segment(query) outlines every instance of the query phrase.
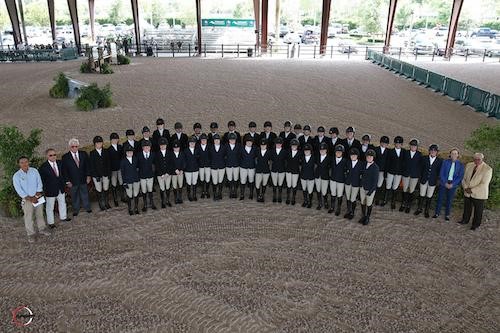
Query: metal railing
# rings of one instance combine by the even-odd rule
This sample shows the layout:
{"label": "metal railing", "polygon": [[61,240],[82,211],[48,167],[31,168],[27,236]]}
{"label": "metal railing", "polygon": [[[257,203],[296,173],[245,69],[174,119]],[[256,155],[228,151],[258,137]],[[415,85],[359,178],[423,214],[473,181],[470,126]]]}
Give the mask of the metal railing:
{"label": "metal railing", "polygon": [[402,75],[436,91],[448,96],[454,100],[462,102],[462,104],[470,106],[479,112],[487,113],[489,117],[495,117],[500,120],[500,96],[495,94],[475,87],[460,81],[434,72],[394,58],[376,51],[369,49],[367,52],[367,59],[383,67],[391,70],[398,74]]}
{"label": "metal railing", "polygon": [[43,49],[21,50],[12,49],[0,51],[0,62],[8,62],[6,61],[14,62],[49,61],[64,60],[77,59],[78,57],[77,48],[65,48],[57,50],[53,49]]}

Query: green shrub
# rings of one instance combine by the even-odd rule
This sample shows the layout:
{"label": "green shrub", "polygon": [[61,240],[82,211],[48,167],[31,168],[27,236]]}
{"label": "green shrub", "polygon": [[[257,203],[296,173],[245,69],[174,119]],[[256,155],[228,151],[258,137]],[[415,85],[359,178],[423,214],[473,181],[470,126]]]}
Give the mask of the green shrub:
{"label": "green shrub", "polygon": [[117,57],[117,61],[119,65],[126,65],[130,64],[131,60],[130,58],[124,55],[120,54],[118,54]]}
{"label": "green shrub", "polygon": [[109,63],[103,63],[101,66],[100,74],[113,74],[114,72]]}
{"label": "green shrub", "polygon": [[54,86],[50,89],[49,94],[51,97],[56,98],[64,98],[68,97],[69,89],[69,83],[68,79],[63,73],[59,73],[57,77],[53,79],[56,81],[56,82]]}
{"label": "green shrub", "polygon": [[483,125],[475,130],[465,144],[467,148],[476,152],[482,152],[485,156],[485,162],[493,168],[493,176],[490,185],[489,199],[486,204],[489,209],[500,208],[500,125]]}
{"label": "green shrub", "polygon": [[30,134],[27,138],[21,133],[17,127],[0,127],[0,166],[4,172],[0,184],[0,208],[5,211],[8,216],[17,217],[22,216],[21,200],[15,191],[12,181],[12,176],[18,169],[17,159],[23,155],[27,156],[30,160],[32,167],[39,167],[43,159],[38,157],[35,152],[41,141],[41,129],[32,129]]}
{"label": "green shrub", "polygon": [[81,89],[80,96],[76,99],[75,103],[78,109],[84,111],[89,111],[98,108],[106,108],[112,106],[112,94],[109,83],[103,88],[98,87],[97,83],[93,83],[88,86]]}
{"label": "green shrub", "polygon": [[87,62],[83,62],[80,67],[80,73],[91,73],[92,71],[92,69],[89,63]]}

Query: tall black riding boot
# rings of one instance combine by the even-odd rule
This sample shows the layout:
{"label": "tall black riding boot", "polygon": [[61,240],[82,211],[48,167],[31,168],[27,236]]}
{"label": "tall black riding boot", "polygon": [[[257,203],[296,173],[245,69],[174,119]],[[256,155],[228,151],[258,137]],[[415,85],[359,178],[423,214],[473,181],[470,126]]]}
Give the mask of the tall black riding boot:
{"label": "tall black riding boot", "polygon": [[205,183],[204,181],[200,181],[201,193],[201,199],[205,198]]}
{"label": "tall black riding boot", "polygon": [[390,190],[391,194],[391,208],[393,211],[396,207],[396,192],[397,194],[396,190],[392,190],[392,189]]}
{"label": "tall black riding boot", "polygon": [[121,201],[124,203],[126,203],[128,198],[127,194],[126,196],[126,191],[124,187],[122,186],[120,186],[121,197]]}
{"label": "tall black riding boot", "polygon": [[279,186],[278,189],[278,203],[282,203],[282,186]]}
{"label": "tall black riding boot", "polygon": [[312,201],[313,195],[311,192],[308,196],[308,203],[307,208],[312,208]]}
{"label": "tall black riding boot", "polygon": [[407,203],[407,199],[408,193],[406,192],[402,192],[402,197],[401,204],[399,210],[401,212],[403,212],[405,210]]}
{"label": "tall black riding boot", "polygon": [[388,190],[385,188],[383,188],[383,198],[380,204],[381,207],[385,206],[388,200],[388,198],[390,190]]}
{"label": "tall black riding boot", "polygon": [[188,201],[192,201],[191,189],[191,185],[187,185],[187,191]]}
{"label": "tall black riding boot", "polygon": [[350,217],[352,209],[352,202],[349,200],[345,201],[347,202],[347,210],[345,216],[344,214],[344,218],[346,218],[346,219]]}
{"label": "tall black riding boot", "polygon": [[143,206],[142,211],[145,212],[147,211],[147,194],[145,193],[142,194],[143,202]]}
{"label": "tall black riding boot", "polygon": [[352,202],[352,204],[351,213],[349,217],[350,220],[354,218],[355,214],[356,205],[356,201]]}
{"label": "tall black riding boot", "polygon": [[277,201],[277,190],[276,186],[273,185],[272,187],[273,195],[273,200],[272,198],[273,203],[276,203]]}
{"label": "tall black riding boot", "polygon": [[252,200],[253,200],[254,194],[254,183],[250,183],[249,181],[249,192],[250,190],[249,199]]}
{"label": "tall black riding boot", "polygon": [[133,215],[134,213],[132,209],[132,200],[131,198],[127,198],[127,202],[128,210],[129,215]]}
{"label": "tall black riding boot", "polygon": [[407,195],[407,199],[406,204],[405,213],[409,213],[410,212],[413,199],[413,193],[408,193]]}
{"label": "tall black riding boot", "polygon": [[265,198],[266,186],[262,186],[261,198],[261,202],[265,202]]}
{"label": "tall black riding boot", "polygon": [[160,189],[161,206],[161,208],[166,208],[165,199],[165,191],[161,191]]}
{"label": "tall black riding boot", "polygon": [[213,201],[217,201],[218,200],[217,193],[217,185],[213,184],[212,185],[212,193]]}
{"label": "tall black riding boot", "polygon": [[170,207],[172,206],[169,199],[170,195],[170,190],[166,190],[166,206]]}
{"label": "tall black riding boot", "polygon": [[158,209],[157,208],[155,205],[153,198],[153,192],[149,192],[148,194],[151,208],[154,210]]}
{"label": "tall black riding boot", "polygon": [[342,201],[343,201],[343,197],[337,197],[337,207],[335,213],[336,216],[339,216],[341,211]]}
{"label": "tall black riding boot", "polygon": [[218,199],[221,200],[222,200],[222,196],[223,184],[221,183],[222,184],[218,184]]}
{"label": "tall black riding boot", "polygon": [[329,209],[328,194],[327,194],[323,196],[323,205],[326,210],[328,210]]}
{"label": "tall black riding boot", "polygon": [[378,186],[375,194],[375,196],[374,201],[375,205],[379,205],[381,201],[380,199],[382,196],[382,188],[378,188]]}
{"label": "tall black riding boot", "polygon": [[292,190],[292,194],[291,205],[295,205],[296,201],[296,198],[297,188],[293,188]]}
{"label": "tall black riding boot", "polygon": [[430,215],[429,211],[431,202],[431,198],[428,198],[426,197],[425,207],[424,214],[425,217],[428,218],[430,217]]}
{"label": "tall black riding boot", "polygon": [[307,207],[308,203],[308,195],[306,190],[303,190],[303,202],[302,207]]}
{"label": "tall black riding boot", "polygon": [[197,195],[197,185],[192,185],[193,189],[192,187],[192,191],[193,201],[197,201],[198,200]]}
{"label": "tall black riding boot", "polygon": [[366,219],[366,205],[361,204],[362,216],[360,220],[358,221],[360,224],[364,224],[364,223]]}
{"label": "tall black riding boot", "polygon": [[[116,208],[117,207],[119,206],[118,199],[117,189],[116,187],[112,187],[111,191],[112,193],[113,198],[113,202]],[[127,204],[129,200],[128,199],[130,198],[127,198]]]}
{"label": "tall black riding boot", "polygon": [[374,206],[368,206],[367,208],[366,217],[364,221],[363,225],[368,225],[370,223],[370,219],[372,211],[372,207]]}
{"label": "tall black riding boot", "polygon": [[134,214],[139,214],[139,208],[138,210],[139,200],[139,196],[135,196],[137,197],[134,197]]}
{"label": "tall black riding boot", "polygon": [[246,184],[240,184],[240,198],[238,199],[243,200],[244,200],[245,196],[245,192]]}
{"label": "tall black riding boot", "polygon": [[106,210],[106,208],[104,204],[103,192],[98,192],[98,202],[100,210],[102,211]]}
{"label": "tall black riding boot", "polygon": [[422,213],[423,209],[422,210],[423,206],[424,197],[419,196],[418,198],[417,209],[414,213],[415,216],[417,216]]}
{"label": "tall black riding boot", "polygon": [[286,199],[285,203],[288,205],[290,204],[290,200],[291,188],[287,187],[286,195]]}
{"label": "tall black riding boot", "polygon": [[323,198],[320,192],[317,192],[318,206],[316,208],[317,210],[321,210],[323,206]]}
{"label": "tall black riding boot", "polygon": [[334,212],[335,211],[336,201],[336,197],[332,195],[330,195],[330,206],[328,212],[330,214]]}
{"label": "tall black riding boot", "polygon": [[104,194],[104,202],[106,209],[110,209],[111,207],[109,203],[109,191],[105,191],[103,192]]}
{"label": "tall black riding boot", "polygon": [[178,199],[178,203],[181,204],[183,203],[182,192],[182,187],[180,188],[178,188],[177,193]]}

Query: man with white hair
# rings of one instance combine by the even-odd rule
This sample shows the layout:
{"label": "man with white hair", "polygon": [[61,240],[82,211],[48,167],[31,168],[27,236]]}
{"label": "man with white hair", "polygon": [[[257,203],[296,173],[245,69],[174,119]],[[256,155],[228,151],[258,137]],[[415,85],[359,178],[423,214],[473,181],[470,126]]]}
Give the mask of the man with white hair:
{"label": "man with white hair", "polygon": [[80,210],[80,203],[88,213],[92,212],[89,200],[87,184],[91,181],[89,166],[89,159],[88,154],[84,151],[79,149],[79,140],[73,138],[69,140],[69,152],[68,152],[62,156],[63,175],[65,176],[66,184],[70,189],[73,211],[73,216],[77,216]]}
{"label": "man with white hair", "polygon": [[474,213],[472,225],[470,229],[475,230],[480,226],[485,202],[488,198],[489,184],[492,178],[492,168],[484,162],[484,156],[481,152],[474,154],[474,161],[467,164],[465,168],[464,176],[462,182],[462,186],[464,190],[464,210],[462,220],[457,223],[468,224],[469,221],[472,214],[472,209],[474,209]]}

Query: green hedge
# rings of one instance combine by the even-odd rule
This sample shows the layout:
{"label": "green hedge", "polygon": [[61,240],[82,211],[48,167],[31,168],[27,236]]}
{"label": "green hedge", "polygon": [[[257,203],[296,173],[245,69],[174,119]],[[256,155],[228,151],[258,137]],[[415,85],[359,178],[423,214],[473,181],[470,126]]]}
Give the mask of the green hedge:
{"label": "green hedge", "polygon": [[81,89],[80,96],[76,99],[75,103],[78,109],[82,111],[89,111],[98,108],[107,108],[113,105],[112,98],[112,94],[109,83],[103,88],[98,87],[97,83],[93,83],[88,86]]}
{"label": "green hedge", "polygon": [[0,208],[9,216],[14,217],[18,217],[23,215],[20,203],[21,201],[14,188],[12,181],[12,176],[19,168],[16,160],[22,155],[27,156],[30,160],[32,167],[38,168],[42,161],[42,158],[37,156],[35,152],[41,141],[41,129],[32,129],[30,134],[27,138],[20,132],[18,128],[14,126],[10,127],[5,126],[0,128],[0,166],[4,173],[0,183]]}
{"label": "green hedge", "polygon": [[90,64],[87,62],[83,62],[80,66],[80,73],[91,73],[92,71]]}
{"label": "green hedge", "polygon": [[500,208],[500,125],[483,125],[475,130],[465,144],[467,148],[475,152],[482,152],[485,156],[485,162],[493,168],[493,177],[490,186],[489,198],[486,204],[488,208],[493,209]]}
{"label": "green hedge", "polygon": [[119,65],[126,65],[130,64],[131,60],[130,58],[124,55],[120,54],[118,54],[117,57],[117,61]]}
{"label": "green hedge", "polygon": [[57,77],[53,78],[56,82],[54,86],[50,89],[49,94],[51,97],[56,98],[64,98],[68,97],[69,91],[69,81],[67,77],[62,73],[59,73]]}

